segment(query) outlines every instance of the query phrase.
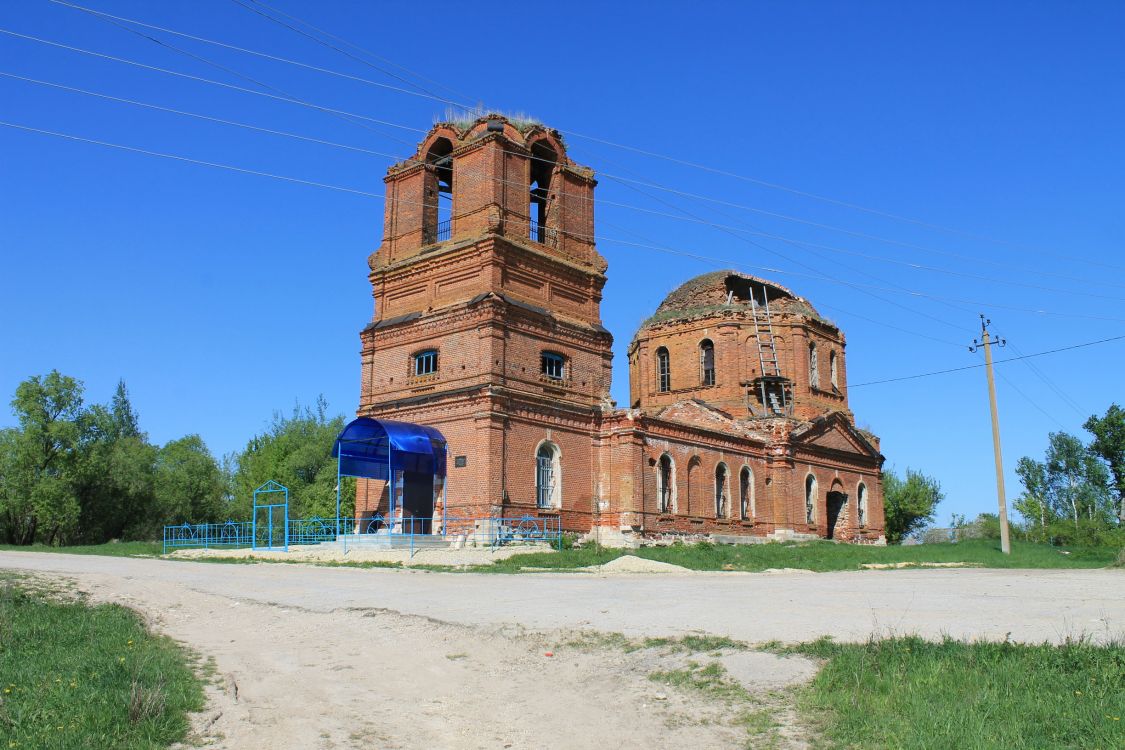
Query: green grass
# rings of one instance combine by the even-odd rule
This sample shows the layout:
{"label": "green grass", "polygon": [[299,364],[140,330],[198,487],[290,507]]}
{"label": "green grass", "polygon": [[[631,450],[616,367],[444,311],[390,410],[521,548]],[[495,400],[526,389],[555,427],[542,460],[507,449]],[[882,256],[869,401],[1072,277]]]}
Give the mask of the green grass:
{"label": "green grass", "polygon": [[649,674],[649,680],[683,689],[697,690],[717,699],[731,701],[749,701],[751,698],[748,692],[738,683],[728,677],[726,671],[721,664],[714,662],[704,665],[690,661],[685,668],[665,671],[655,671]]}
{"label": "green grass", "polygon": [[993,568],[1098,568],[1113,565],[1120,551],[1112,548],[1063,548],[1040,544],[1013,542],[1011,556],[1001,554],[998,540],[965,540],[959,543],[876,547],[833,543],[828,541],[776,544],[730,545],[697,544],[627,550],[586,547],[554,553],[536,553],[517,555],[473,570],[484,572],[514,572],[524,567],[556,569],[570,569],[608,562],[624,554],[634,554],[644,558],[671,563],[696,570],[715,570],[760,571],[772,568],[800,568],[819,572],[857,570],[865,563],[932,562],[959,562]]}
{"label": "green grass", "polygon": [[[603,564],[626,554],[671,563],[696,570],[713,571],[725,570],[759,572],[767,569],[796,568],[820,572],[858,570],[862,564],[915,563],[959,563],[992,568],[1098,568],[1125,564],[1125,551],[1113,548],[1056,547],[1043,544],[1013,541],[1011,556],[1002,555],[997,540],[977,539],[958,543],[876,547],[834,543],[823,541],[743,545],[683,544],[627,550],[588,546],[566,549],[559,552],[534,552],[514,555],[491,564],[457,568],[434,565],[410,566],[419,570],[513,573],[532,568],[562,571]],[[157,542],[122,542],[101,545],[62,547],[0,545],[0,550],[58,552],[74,554],[97,554],[121,556],[160,556],[162,546]],[[226,563],[293,562],[338,567],[395,568],[404,567],[398,562],[352,561],[322,562],[200,557],[192,561]]]}
{"label": "green grass", "polygon": [[100,555],[130,557],[160,556],[162,552],[162,542],[157,542],[132,541],[130,542],[114,542],[96,545],[54,546],[50,546],[39,544],[22,546],[14,545],[0,545],[0,551],[52,552],[56,553]]}
{"label": "green grass", "polygon": [[204,704],[202,686],[191,665],[191,657],[169,639],[148,634],[134,612],[116,605],[89,606],[10,575],[0,580],[0,748],[112,748],[123,750],[162,748],[185,738],[189,727],[187,713],[201,710]]}
{"label": "green grass", "polygon": [[631,638],[619,632],[581,631],[570,640],[560,644],[559,647],[573,647],[585,650],[611,649],[629,653],[645,649],[658,648],[668,653],[693,653],[713,652],[725,650],[746,650],[749,644],[726,637],[702,634],[691,634],[679,637],[655,637]]}
{"label": "green grass", "polygon": [[696,691],[727,706],[724,712],[726,721],[733,726],[741,727],[747,734],[748,747],[776,747],[779,739],[775,731],[779,726],[775,718],[776,698],[752,695],[738,682],[730,677],[723,666],[715,661],[705,665],[692,661],[685,668],[651,672],[648,680],[682,690]]}
{"label": "green grass", "polygon": [[839,644],[827,639],[782,650],[827,660],[819,675],[798,694],[798,709],[832,748],[907,748],[925,750],[976,748],[1125,748],[1125,645],[1098,646],[1081,641],[1060,646],[995,643],[928,642],[913,636],[874,641],[864,644]]}

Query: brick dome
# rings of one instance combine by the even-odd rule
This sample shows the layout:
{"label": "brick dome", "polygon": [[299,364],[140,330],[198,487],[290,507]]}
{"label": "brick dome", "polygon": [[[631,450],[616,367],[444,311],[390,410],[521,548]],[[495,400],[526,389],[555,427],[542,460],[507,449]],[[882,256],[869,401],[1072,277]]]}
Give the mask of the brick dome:
{"label": "brick dome", "polygon": [[642,324],[641,331],[656,324],[679,320],[688,320],[725,312],[738,312],[750,307],[752,298],[760,305],[768,299],[769,305],[774,314],[789,313],[807,316],[828,323],[805,298],[800,297],[787,288],[773,282],[729,269],[702,274],[686,281],[665,297],[653,315]]}

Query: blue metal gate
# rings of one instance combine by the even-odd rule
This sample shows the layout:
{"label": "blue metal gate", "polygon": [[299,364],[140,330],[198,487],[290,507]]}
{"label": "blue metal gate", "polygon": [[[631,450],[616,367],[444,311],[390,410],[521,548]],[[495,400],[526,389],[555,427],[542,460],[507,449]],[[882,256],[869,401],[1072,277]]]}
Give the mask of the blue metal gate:
{"label": "blue metal gate", "polygon": [[288,551],[289,531],[289,518],[288,514],[289,496],[289,489],[273,480],[269,480],[253,492],[252,549],[280,549]]}

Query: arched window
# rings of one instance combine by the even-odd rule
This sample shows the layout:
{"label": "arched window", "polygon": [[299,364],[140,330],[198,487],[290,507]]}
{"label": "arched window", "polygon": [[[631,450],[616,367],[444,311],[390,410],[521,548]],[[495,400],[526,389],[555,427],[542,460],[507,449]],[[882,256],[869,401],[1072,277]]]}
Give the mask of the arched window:
{"label": "arched window", "polygon": [[534,143],[531,147],[530,173],[529,220],[529,238],[536,242],[552,245],[555,235],[549,228],[551,218],[549,214],[551,181],[558,157],[554,149],[548,141],[541,140]]}
{"label": "arched window", "polygon": [[547,378],[553,380],[564,380],[566,376],[566,357],[556,352],[545,351],[541,353],[541,374]]}
{"label": "arched window", "polygon": [[806,522],[811,525],[815,519],[815,514],[817,494],[817,482],[815,476],[810,473],[807,477],[805,482]]}
{"label": "arched window", "polygon": [[830,383],[833,390],[839,391],[837,354],[834,350],[830,352]]}
{"label": "arched window", "polygon": [[659,511],[663,513],[675,513],[675,470],[674,463],[669,454],[665,453],[659,459],[657,467],[657,488]]}
{"label": "arched window", "polygon": [[857,489],[857,518],[859,526],[862,527],[866,525],[867,517],[868,495],[868,491],[864,482],[860,482]]}
{"label": "arched window", "polygon": [[438,370],[438,351],[434,348],[416,353],[413,357],[413,372],[414,376],[423,376],[435,374]]}
{"label": "arched window", "polygon": [[688,464],[688,469],[686,489],[687,491],[685,507],[682,511],[689,516],[700,511],[693,503],[697,505],[700,501],[701,487],[699,487],[701,474],[700,467],[701,463],[699,457],[692,457]]}
{"label": "arched window", "polygon": [[425,161],[427,170],[423,210],[423,244],[430,244],[451,238],[453,179],[453,144],[448,138],[437,138],[427,153]]}
{"label": "arched window", "polygon": [[728,517],[729,511],[729,486],[728,477],[729,473],[726,464],[721,462],[716,466],[715,479],[715,518],[724,518]]}
{"label": "arched window", "polygon": [[753,479],[753,474],[749,467],[744,466],[740,473],[739,490],[740,488],[740,511],[742,519],[748,519],[752,520],[756,515]]}
{"label": "arched window", "polygon": [[663,393],[671,391],[670,374],[670,358],[668,350],[663,347],[659,347],[656,352],[658,383],[658,391]]}
{"label": "arched window", "polygon": [[809,348],[809,383],[812,388],[819,388],[818,355],[816,343],[810,343]]}
{"label": "arched window", "polygon": [[540,508],[561,508],[561,453],[557,445],[550,442],[545,441],[539,445],[536,454],[536,505]]}
{"label": "arched window", "polygon": [[713,341],[706,339],[699,344],[700,356],[700,381],[702,386],[711,386],[715,385],[715,355]]}

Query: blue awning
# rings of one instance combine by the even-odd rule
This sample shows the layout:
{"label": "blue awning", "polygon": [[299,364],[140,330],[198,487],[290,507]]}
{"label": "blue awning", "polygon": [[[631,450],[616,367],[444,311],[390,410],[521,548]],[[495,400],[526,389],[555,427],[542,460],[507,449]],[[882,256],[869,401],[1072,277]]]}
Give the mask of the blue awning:
{"label": "blue awning", "polygon": [[444,436],[434,428],[417,424],[361,417],[349,423],[338,436],[333,447],[332,456],[340,458],[340,475],[388,480],[390,467],[400,470],[436,475],[444,477],[446,473],[446,442]]}

